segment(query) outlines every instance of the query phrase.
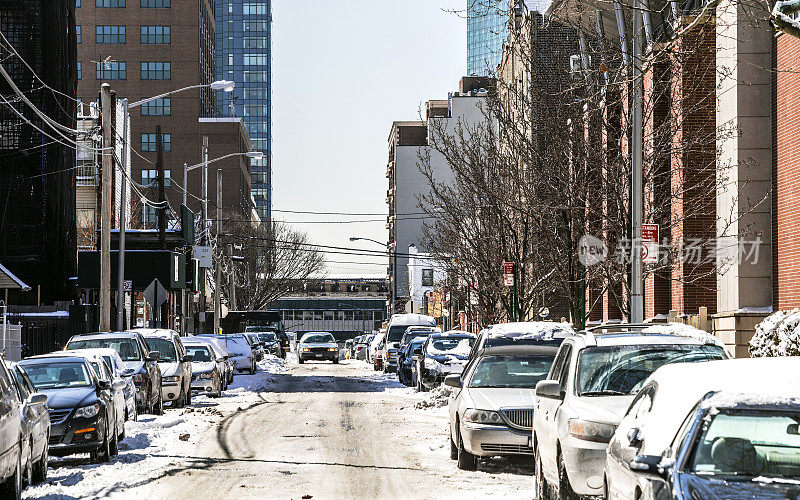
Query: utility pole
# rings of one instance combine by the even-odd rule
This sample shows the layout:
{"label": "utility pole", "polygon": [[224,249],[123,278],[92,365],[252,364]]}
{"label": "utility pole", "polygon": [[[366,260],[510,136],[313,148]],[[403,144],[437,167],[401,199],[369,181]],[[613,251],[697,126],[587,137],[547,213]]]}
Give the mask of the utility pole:
{"label": "utility pole", "polygon": [[[123,100],[123,130],[122,137],[123,145],[121,163],[121,171],[120,180],[121,184],[120,195],[119,223],[118,264],[117,289],[118,300],[117,323],[117,330],[121,332],[124,328],[125,308],[124,273],[125,263],[125,248],[127,216],[127,188],[128,184],[127,173],[127,160],[129,148],[128,139],[128,123],[129,113],[128,102],[127,98]],[[133,291],[131,291],[131,309],[135,306],[134,302]]]}
{"label": "utility pole", "polygon": [[644,319],[643,285],[642,274],[642,250],[641,246],[643,210],[642,176],[643,166],[643,123],[642,119],[643,109],[643,84],[642,71],[643,45],[642,41],[643,21],[641,14],[644,10],[643,0],[635,0],[635,8],[633,14],[633,38],[632,65],[633,89],[632,122],[631,218],[631,246],[632,250],[631,261],[631,311],[630,322],[635,323],[642,323]]}
{"label": "utility pole", "polygon": [[226,247],[228,256],[230,260],[231,266],[230,278],[229,291],[229,301],[231,310],[238,310],[236,296],[235,273],[233,255],[233,245],[229,243]]}
{"label": "utility pole", "polygon": [[[219,238],[222,209],[222,169],[217,169],[216,190],[216,233],[218,256],[215,266],[215,287],[214,310],[214,333],[219,334],[221,310],[221,296],[222,292],[221,281],[221,271],[223,255],[222,249],[219,245]],[[212,250],[212,255],[215,253]]]}
{"label": "utility pole", "polygon": [[[207,209],[208,193],[207,186],[208,144],[208,136],[202,136],[202,145],[203,165],[201,175],[201,234],[201,245],[208,245],[207,222],[208,214]],[[200,331],[205,333],[206,329],[206,306],[207,298],[206,294],[207,272],[207,268],[200,268],[200,290],[201,298],[199,315]]]}
{"label": "utility pole", "polygon": [[101,224],[100,247],[100,308],[99,329],[102,333],[110,331],[111,311],[111,268],[110,245],[112,183],[113,162],[114,158],[112,147],[112,103],[111,88],[107,82],[101,85],[101,111],[103,146],[101,169]]}
{"label": "utility pole", "polygon": [[163,161],[163,146],[161,129],[161,125],[156,125],[156,166],[158,178],[158,199],[160,207],[157,209],[158,219],[158,243],[161,250],[166,250],[166,242],[165,238],[166,224],[166,207],[165,184],[165,175]]}

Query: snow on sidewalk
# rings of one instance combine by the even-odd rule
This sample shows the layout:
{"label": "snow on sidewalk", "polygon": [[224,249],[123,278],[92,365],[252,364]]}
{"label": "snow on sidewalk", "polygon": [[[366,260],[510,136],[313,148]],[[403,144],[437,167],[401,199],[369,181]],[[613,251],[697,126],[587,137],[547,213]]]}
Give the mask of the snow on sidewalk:
{"label": "snow on sidewalk", "polygon": [[203,396],[193,396],[192,406],[182,409],[166,409],[163,416],[140,415],[137,422],[125,422],[126,438],[120,444],[120,453],[105,464],[91,464],[87,454],[57,458],[51,457],[47,480],[41,485],[27,488],[23,493],[23,498],[94,498],[131,496],[126,490],[142,485],[184,467],[197,448],[201,437],[227,415],[258,401],[257,392],[270,384],[272,374],[284,371],[283,361],[273,356],[267,356],[259,364],[259,371],[254,375],[237,374],[229,388],[220,399]]}

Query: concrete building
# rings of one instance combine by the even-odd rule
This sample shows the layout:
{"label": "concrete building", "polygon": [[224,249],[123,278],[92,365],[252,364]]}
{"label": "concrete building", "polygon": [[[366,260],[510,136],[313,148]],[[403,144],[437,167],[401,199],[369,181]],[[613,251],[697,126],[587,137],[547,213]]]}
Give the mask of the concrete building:
{"label": "concrete building", "polygon": [[409,249],[408,266],[407,270],[409,285],[409,312],[416,313],[429,314],[428,294],[435,291],[437,288],[442,286],[447,277],[446,271],[439,266],[431,259],[429,254],[419,252],[413,244]]}
{"label": "concrete building", "polygon": [[420,215],[418,195],[429,192],[428,181],[418,165],[421,154],[430,154],[430,164],[436,180],[445,182],[453,176],[443,154],[427,146],[432,120],[444,121],[443,133],[453,133],[459,123],[465,126],[483,121],[485,117],[480,104],[486,101],[486,88],[492,79],[480,77],[464,77],[460,84],[460,91],[451,93],[446,100],[431,100],[426,103],[426,116],[424,121],[397,121],[392,124],[388,140],[389,156],[386,175],[389,181],[386,201],[389,207],[387,226],[389,233],[389,246],[396,252],[389,260],[387,272],[396,303],[394,308],[390,307],[390,311],[410,311],[410,283],[408,274],[409,250],[412,246],[422,252],[426,252],[421,240],[424,220]]}

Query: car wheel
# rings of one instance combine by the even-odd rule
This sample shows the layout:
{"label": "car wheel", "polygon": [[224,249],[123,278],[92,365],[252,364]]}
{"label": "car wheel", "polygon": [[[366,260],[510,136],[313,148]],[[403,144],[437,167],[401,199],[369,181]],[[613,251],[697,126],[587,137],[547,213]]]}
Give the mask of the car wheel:
{"label": "car wheel", "polygon": [[299,364],[303,364],[304,362],[304,360],[300,357],[298,357],[298,362]]}
{"label": "car wheel", "polygon": [[108,462],[110,459],[110,445],[109,440],[107,435],[106,435],[100,447],[90,452],[90,458],[92,462],[99,463]]}
{"label": "car wheel", "polygon": [[333,362],[333,364],[339,364],[339,360],[338,357],[332,360]]}
{"label": "car wheel", "polygon": [[160,391],[158,392],[156,405],[155,403],[153,413],[155,415],[164,415],[163,397]]}
{"label": "car wheel", "polygon": [[189,386],[186,393],[186,405],[188,406],[192,404],[192,396],[191,387]]}
{"label": "car wheel", "polygon": [[451,432],[449,437],[450,445],[450,459],[453,460],[457,460],[458,458],[458,448],[453,440]]}
{"label": "car wheel", "polygon": [[566,466],[564,462],[563,457],[559,457],[559,483],[558,488],[560,500],[579,500],[579,496],[574,491],[571,486],[567,473]]}
{"label": "car wheel", "polygon": [[21,498],[22,485],[21,462],[21,456],[18,455],[16,467],[12,475],[0,484],[0,498],[17,499]]}
{"label": "car wheel", "polygon": [[119,454],[119,443],[117,430],[115,427],[109,446],[109,456],[115,456]]}
{"label": "car wheel", "polygon": [[552,500],[554,496],[553,495],[550,487],[547,483],[543,473],[541,459],[538,453],[538,448],[534,452],[535,461],[534,464],[534,489],[536,498],[542,500]]}
{"label": "car wheel", "polygon": [[[45,445],[42,455],[37,462],[34,463],[33,470],[33,484],[37,484],[41,483],[45,481],[47,476],[49,453],[49,449],[47,445]],[[49,436],[45,437],[49,440]]]}
{"label": "car wheel", "polygon": [[174,404],[173,404],[175,408],[182,408],[186,406],[186,395],[185,390],[182,386],[181,391],[181,393],[177,400],[175,400]]}
{"label": "car wheel", "polygon": [[466,451],[462,440],[458,432],[459,445],[457,451],[457,465],[459,469],[470,471],[473,471],[477,469],[478,458],[474,455]]}
{"label": "car wheel", "polygon": [[30,452],[28,457],[26,461],[26,465],[24,468],[24,473],[22,477],[22,487],[24,488],[33,485],[33,459],[32,455],[33,451],[33,444],[32,440],[29,446]]}

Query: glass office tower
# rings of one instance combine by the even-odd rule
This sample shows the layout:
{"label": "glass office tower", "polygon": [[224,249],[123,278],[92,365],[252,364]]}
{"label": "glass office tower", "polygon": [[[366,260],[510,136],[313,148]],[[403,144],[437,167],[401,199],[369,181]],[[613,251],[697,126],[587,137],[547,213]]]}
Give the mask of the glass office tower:
{"label": "glass office tower", "polygon": [[262,160],[251,159],[251,190],[256,203],[256,209],[262,220],[271,220],[272,188],[271,149],[271,0],[216,0],[216,64],[217,78],[236,82],[236,89],[232,93],[217,92],[217,117],[238,116],[243,118],[253,149],[265,153]]}
{"label": "glass office tower", "polygon": [[497,66],[501,60],[503,42],[507,40],[510,5],[510,0],[467,0],[467,75],[490,76],[494,75]]}

